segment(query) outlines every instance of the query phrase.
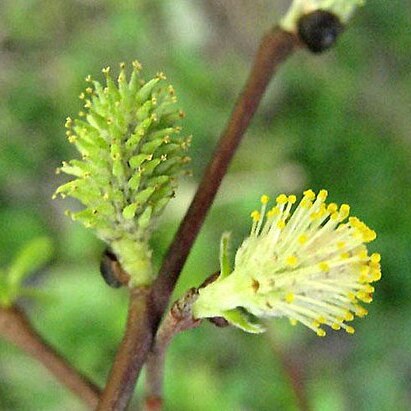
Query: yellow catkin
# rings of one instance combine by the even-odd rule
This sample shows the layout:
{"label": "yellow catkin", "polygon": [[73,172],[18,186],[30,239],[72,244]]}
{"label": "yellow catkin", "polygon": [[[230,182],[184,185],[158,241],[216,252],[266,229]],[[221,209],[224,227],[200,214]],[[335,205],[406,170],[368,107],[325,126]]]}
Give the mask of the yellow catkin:
{"label": "yellow catkin", "polygon": [[[251,215],[254,220],[251,233],[251,240],[243,243],[241,256],[238,260],[245,264],[244,271],[239,269],[238,273],[251,272],[258,278],[258,282],[253,284],[253,293],[248,305],[253,314],[253,304],[256,304],[255,315],[259,316],[262,309],[266,310],[265,316],[286,316],[293,326],[299,322],[307,326],[323,338],[326,334],[325,326],[335,330],[343,329],[351,335],[355,332],[354,327],[347,325],[356,317],[365,317],[369,312],[359,304],[372,302],[374,287],[369,284],[381,277],[380,257],[379,253],[368,254],[366,243],[376,237],[376,233],[358,218],[349,216],[350,208],[348,204],[325,203],[328,194],[327,190],[320,190],[317,195],[313,190],[306,190],[293,216],[292,205],[297,201],[296,196],[281,194],[276,197],[276,204],[272,209],[266,208],[270,198],[266,195],[259,197],[262,205],[260,212],[254,211]],[[256,294],[256,284],[263,284],[263,288]],[[260,294],[264,295],[264,301],[256,301]],[[258,263],[258,270],[254,269]]]}

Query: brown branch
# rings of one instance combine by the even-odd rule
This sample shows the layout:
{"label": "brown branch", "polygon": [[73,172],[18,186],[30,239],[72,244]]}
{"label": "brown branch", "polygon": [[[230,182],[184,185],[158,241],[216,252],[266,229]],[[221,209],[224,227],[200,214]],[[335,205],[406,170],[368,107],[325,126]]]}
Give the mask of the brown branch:
{"label": "brown branch", "polygon": [[138,375],[144,363],[146,356],[142,356],[141,353],[148,353],[152,344],[154,327],[152,321],[153,317],[151,315],[150,293],[148,288],[135,288],[130,290],[130,296],[128,317],[125,334],[116,356],[115,360],[99,403],[97,409],[101,411],[112,410],[124,410],[132,396]]}
{"label": "brown branch", "polygon": [[299,41],[297,37],[279,28],[274,28],[265,35],[262,39],[246,84],[238,99],[228,124],[220,139],[213,156],[205,172],[190,206],[177,232],[165,258],[158,277],[153,287],[153,300],[157,307],[159,318],[165,310],[172,292],[198,233],[213,202],[223,178],[249,124],[260,103],[266,89],[279,65],[289,56],[298,45]]}
{"label": "brown branch", "polygon": [[96,407],[100,393],[100,389],[76,370],[58,353],[47,343],[43,339],[32,327],[24,312],[16,307],[9,308],[0,308],[0,335],[8,341],[15,345],[40,362],[45,367],[65,386],[69,389],[92,409]]}
{"label": "brown branch", "polygon": [[198,294],[196,289],[190,289],[184,296],[174,303],[171,309],[162,322],[156,335],[155,343],[149,354],[145,365],[146,377],[146,388],[145,411],[161,411],[163,404],[163,384],[165,361],[165,354],[169,344],[174,336],[183,331],[200,326],[201,320],[193,319],[192,312],[192,305],[197,298]]}
{"label": "brown branch", "polygon": [[143,299],[139,304],[139,314],[134,314],[132,309],[135,298],[132,293],[126,333],[118,353],[104,391],[103,398],[97,409],[122,411],[127,405],[132,394],[133,388],[153,342],[153,336],[166,309],[172,292],[198,233],[212,204],[222,180],[227,171],[230,162],[251,120],[274,73],[279,66],[293,51],[298,45],[298,40],[296,36],[284,31],[279,28],[275,28],[266,34],[262,40],[247,82],[237,101],[230,120],[220,139],[214,154],[205,172],[192,202],[177,232],[165,258],[158,277],[153,286],[151,294]]}

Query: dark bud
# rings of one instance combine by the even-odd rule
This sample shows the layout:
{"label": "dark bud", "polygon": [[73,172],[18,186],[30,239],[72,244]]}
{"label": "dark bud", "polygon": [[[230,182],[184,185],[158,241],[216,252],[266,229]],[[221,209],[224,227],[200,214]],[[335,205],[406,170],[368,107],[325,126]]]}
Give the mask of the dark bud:
{"label": "dark bud", "polygon": [[328,49],[335,44],[338,37],[343,31],[344,27],[337,16],[327,11],[321,10],[316,10],[300,18],[298,22],[298,34],[302,42],[306,45],[308,49],[314,53],[320,53]]}
{"label": "dark bud", "polygon": [[119,288],[122,286],[127,284],[129,279],[128,275],[123,271],[121,266],[116,257],[108,248],[103,253],[100,265],[100,272],[105,282],[110,286],[114,288]]}
{"label": "dark bud", "polygon": [[221,317],[213,317],[211,318],[207,318],[207,320],[214,324],[216,326],[220,328],[223,328],[229,326],[230,324],[225,318]]}

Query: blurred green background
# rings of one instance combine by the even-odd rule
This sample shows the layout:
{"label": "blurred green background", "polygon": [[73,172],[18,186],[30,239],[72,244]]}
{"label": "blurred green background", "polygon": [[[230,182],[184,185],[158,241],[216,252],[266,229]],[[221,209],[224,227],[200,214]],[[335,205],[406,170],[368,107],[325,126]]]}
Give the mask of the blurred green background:
{"label": "blurred green background", "polygon": [[[274,321],[269,333],[260,336],[246,335],[236,329],[218,329],[208,324],[177,337],[168,352],[165,386],[168,410],[298,410],[297,400],[283,366],[286,361],[299,370],[312,410],[411,410],[411,208],[411,6],[410,2],[375,0],[359,11],[333,51],[317,57],[302,50],[287,61],[275,78],[231,167],[182,276],[176,295],[200,282],[217,268],[218,243],[222,230],[232,230],[237,246],[249,229],[249,214],[263,192],[274,196],[281,191],[300,193],[307,188],[328,188],[331,201],[350,203],[354,213],[378,232],[378,238],[370,247],[382,254],[383,276],[366,320],[355,320],[356,335],[330,331],[324,340],[302,327],[291,328],[286,320]],[[90,73],[97,77],[102,67],[138,59],[144,64],[146,78],[161,70],[166,72],[187,115],[184,124],[185,133],[194,135],[191,152],[194,177],[183,181],[177,194],[160,223],[152,243],[158,265],[184,212],[245,79],[260,37],[282,14],[289,2],[278,0],[105,0],[0,0],[0,265],[6,265],[20,246],[37,235],[49,235],[57,245],[53,262],[31,280],[54,297],[49,303],[22,302],[37,329],[71,361],[99,384],[103,384],[122,334],[127,306],[127,292],[110,289],[100,280],[98,266],[103,244],[82,226],[72,223],[63,214],[68,202],[50,200],[54,189],[65,179],[53,172],[60,162],[74,157],[73,147],[65,141],[64,117],[75,116],[80,107],[79,94],[85,86],[84,77]],[[10,345],[0,340],[0,410],[83,410],[83,405],[55,381],[40,365]]]}

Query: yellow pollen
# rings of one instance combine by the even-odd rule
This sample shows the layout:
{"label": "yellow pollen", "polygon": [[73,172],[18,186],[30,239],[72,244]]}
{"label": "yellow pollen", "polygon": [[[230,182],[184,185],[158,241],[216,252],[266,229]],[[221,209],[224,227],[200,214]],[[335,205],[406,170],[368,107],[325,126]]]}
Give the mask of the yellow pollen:
{"label": "yellow pollen", "polygon": [[374,287],[369,284],[367,284],[363,286],[362,290],[367,293],[373,293],[375,291]]}
{"label": "yellow pollen", "polygon": [[286,225],[285,222],[286,221],[281,220],[279,222],[278,220],[277,227],[277,228],[282,230],[283,229],[284,229]]}
{"label": "yellow pollen", "polygon": [[319,327],[316,331],[317,335],[320,337],[325,337],[326,333],[325,330],[324,330],[320,328]]}
{"label": "yellow pollen", "polygon": [[365,292],[361,291],[359,291],[356,296],[357,296],[357,298],[365,303],[371,303],[372,301],[372,296],[369,294]]}
{"label": "yellow pollen", "polygon": [[324,189],[323,189],[319,191],[317,198],[323,201],[325,201],[328,195],[328,191]]}
{"label": "yellow pollen", "polygon": [[297,266],[298,262],[298,258],[294,255],[291,255],[286,258],[286,264],[292,267],[293,267]]}
{"label": "yellow pollen", "polygon": [[370,268],[368,265],[362,265],[360,269],[360,275],[363,276],[367,276],[370,272],[371,269]]}
{"label": "yellow pollen", "polygon": [[270,198],[266,195],[262,195],[260,199],[261,203],[263,204],[267,204],[269,202]]}
{"label": "yellow pollen", "polygon": [[366,309],[359,305],[356,305],[355,308],[355,312],[357,316],[361,318],[366,316],[368,313],[368,311]]}
{"label": "yellow pollen", "polygon": [[340,324],[338,323],[333,323],[331,326],[332,329],[335,330],[340,330],[341,328]]}
{"label": "yellow pollen", "polygon": [[319,212],[314,212],[316,213],[311,213],[310,215],[310,219],[313,220],[319,219],[321,216]]}
{"label": "yellow pollen", "polygon": [[377,236],[375,231],[370,229],[367,229],[363,234],[364,242],[370,242],[374,241]]}
{"label": "yellow pollen", "polygon": [[352,321],[354,319],[354,315],[349,311],[346,311],[344,314],[344,320],[347,321]]}
{"label": "yellow pollen", "polygon": [[338,209],[338,205],[335,203],[330,203],[327,207],[328,214],[329,213],[331,214],[337,211]]}
{"label": "yellow pollen", "polygon": [[321,325],[320,324],[318,321],[314,320],[311,324],[313,327],[317,328]]}
{"label": "yellow pollen", "polygon": [[288,202],[291,204],[297,203],[296,202],[297,199],[295,195],[291,195],[289,196],[288,197]]}
{"label": "yellow pollen", "polygon": [[349,219],[349,223],[354,227],[358,227],[360,224],[361,226],[361,224],[360,220],[356,217],[350,217]]}
{"label": "yellow pollen", "polygon": [[353,327],[349,326],[345,328],[346,332],[350,334],[354,334],[355,333],[355,329]]}
{"label": "yellow pollen", "polygon": [[337,212],[333,212],[330,217],[332,220],[338,220],[339,218],[339,213]]}
{"label": "yellow pollen", "polygon": [[329,264],[327,262],[323,261],[324,262],[320,262],[318,265],[321,271],[325,272],[329,272],[330,268]]}
{"label": "yellow pollen", "polygon": [[339,241],[338,243],[337,241],[337,247],[340,249],[344,249],[346,245],[347,244],[343,241]]}
{"label": "yellow pollen", "polygon": [[301,245],[305,244],[308,240],[308,236],[305,234],[303,234],[299,236],[298,241]]}
{"label": "yellow pollen", "polygon": [[253,211],[250,215],[253,220],[254,221],[256,222],[260,220],[261,216],[259,211],[255,210],[256,211]]}
{"label": "yellow pollen", "polygon": [[276,198],[276,202],[279,204],[286,204],[288,200],[287,196],[285,194],[281,194]]}
{"label": "yellow pollen", "polygon": [[346,219],[349,215],[350,210],[350,206],[346,204],[342,204],[339,211],[340,215],[340,219],[342,220]]}
{"label": "yellow pollen", "polygon": [[377,263],[370,261],[369,264],[372,269],[380,269],[380,265],[381,264]]}
{"label": "yellow pollen", "polygon": [[341,254],[340,255],[341,259],[346,259],[350,258],[350,253],[346,252]]}
{"label": "yellow pollen", "polygon": [[313,203],[308,199],[307,198],[303,198],[300,203],[301,207],[309,209],[312,207]]}
{"label": "yellow pollen", "polygon": [[373,281],[378,281],[380,280],[382,275],[381,274],[381,270],[379,269],[373,268],[371,272],[372,280]]}
{"label": "yellow pollen", "polygon": [[364,249],[360,251],[357,255],[361,260],[368,260],[368,253],[366,249]]}
{"label": "yellow pollen", "polygon": [[294,326],[298,325],[297,324],[297,320],[296,319],[290,318],[289,320],[291,325]]}
{"label": "yellow pollen", "polygon": [[290,293],[292,292],[288,293],[287,293],[285,297],[285,301],[288,303],[292,303],[295,299],[295,297],[294,293]]}
{"label": "yellow pollen", "polygon": [[304,191],[304,193],[303,193],[305,198],[312,201],[314,200],[316,196],[313,190],[309,189],[309,190]]}
{"label": "yellow pollen", "polygon": [[378,253],[373,253],[370,258],[371,262],[374,263],[379,263],[381,260],[381,255]]}
{"label": "yellow pollen", "polygon": [[325,324],[326,322],[326,318],[322,316],[319,316],[317,319],[318,323],[321,324]]}

